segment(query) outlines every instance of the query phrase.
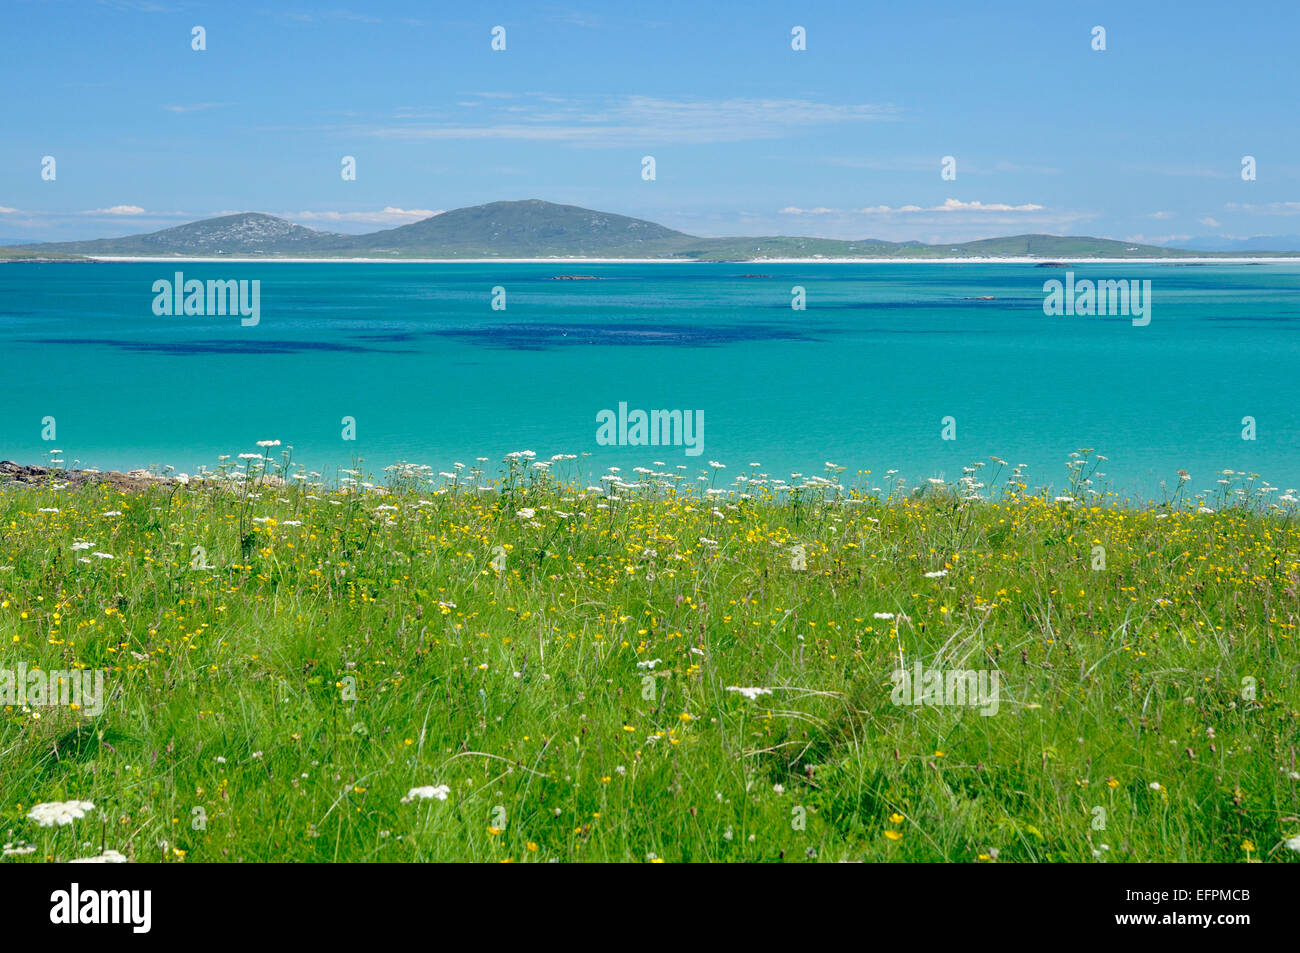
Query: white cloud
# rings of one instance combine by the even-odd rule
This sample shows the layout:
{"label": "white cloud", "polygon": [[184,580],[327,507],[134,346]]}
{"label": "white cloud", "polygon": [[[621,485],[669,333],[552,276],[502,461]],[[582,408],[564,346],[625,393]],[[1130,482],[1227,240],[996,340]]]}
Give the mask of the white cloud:
{"label": "white cloud", "polygon": [[1193,237],[1188,234],[1178,234],[1159,236],[1147,236],[1140,234],[1125,236],[1122,241],[1136,244],[1163,245],[1175,242],[1185,241]]}
{"label": "white cloud", "polygon": [[885,215],[940,212],[1036,212],[1044,210],[1044,206],[1036,204],[1013,205],[1001,203],[986,204],[979,201],[964,202],[950,197],[941,206],[923,207],[915,205],[908,205],[893,207],[882,205],[862,208],[857,210],[860,214],[877,215]]}
{"label": "white cloud", "polygon": [[330,222],[351,222],[394,225],[407,224],[441,214],[445,210],[405,209],[389,206],[379,211],[340,212],[336,211],[304,211],[296,213],[286,213],[284,217],[292,220]]}
{"label": "white cloud", "polygon": [[824,207],[820,207],[805,209],[792,206],[788,206],[780,210],[780,214],[797,215],[823,215],[840,213],[842,210]]}
{"label": "white cloud", "polygon": [[14,214],[18,212],[17,209],[8,207],[0,206],[0,214]]}
{"label": "white cloud", "polygon": [[1199,219],[1199,223],[1206,226],[1216,228],[1221,227],[1221,223],[1212,217],[1207,216]]}
{"label": "white cloud", "polygon": [[141,207],[133,205],[117,205],[112,207],[89,210],[82,213],[86,215],[103,216],[136,216],[146,214],[146,210]]}
{"label": "white cloud", "polygon": [[1167,211],[1158,211],[1151,214],[1149,217],[1159,220],[1165,220],[1174,217],[1174,213]]}

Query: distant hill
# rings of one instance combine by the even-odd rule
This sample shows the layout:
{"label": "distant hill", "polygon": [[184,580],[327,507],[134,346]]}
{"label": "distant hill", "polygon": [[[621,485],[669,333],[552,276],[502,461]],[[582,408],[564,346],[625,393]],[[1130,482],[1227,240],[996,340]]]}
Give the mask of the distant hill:
{"label": "distant hill", "polygon": [[181,225],[142,235],[74,242],[28,244],[20,247],[26,253],[49,252],[70,255],[121,257],[189,257],[265,255],[286,256],[305,254],[326,248],[336,239],[348,237],[313,230],[274,216],[258,213],[240,213]]}
{"label": "distant hill", "polygon": [[[867,239],[853,241],[791,236],[699,238],[645,220],[537,200],[497,202],[448,211],[411,224],[361,235],[321,232],[263,213],[244,213],[213,218],[140,235],[88,241],[28,244],[0,249],[0,259],[100,257],[172,257],[449,258],[645,258],[696,261],[737,261],[778,258],[890,258],[905,259],[1016,257],[1065,260],[1095,258],[1179,258],[1206,254],[1202,252],[1089,237],[1026,235],[941,245]],[[1249,256],[1249,250],[1224,250],[1213,257]]]}
{"label": "distant hill", "polygon": [[1300,251],[1300,235],[1285,235],[1281,236],[1260,236],[1240,239],[1212,236],[1191,238],[1177,242],[1179,248],[1198,251],[1241,252],[1256,254],[1275,252],[1283,253]]}
{"label": "distant hill", "polygon": [[350,247],[382,255],[440,257],[655,257],[672,252],[681,242],[690,240],[690,236],[654,223],[620,215],[536,200],[504,201],[453,210],[414,223],[349,239]]}

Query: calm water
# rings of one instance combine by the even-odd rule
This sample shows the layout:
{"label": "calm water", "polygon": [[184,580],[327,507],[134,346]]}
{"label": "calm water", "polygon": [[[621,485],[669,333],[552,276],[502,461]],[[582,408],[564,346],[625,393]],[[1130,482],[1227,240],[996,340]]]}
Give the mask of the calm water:
{"label": "calm water", "polygon": [[[728,464],[728,476],[756,461],[775,476],[822,473],[825,460],[871,474],[876,486],[891,467],[912,479],[961,476],[962,465],[994,455],[1029,466],[1030,484],[1062,483],[1069,452],[1091,446],[1110,458],[1105,470],[1117,491],[1147,497],[1185,468],[1198,488],[1210,488],[1222,468],[1256,472],[1283,489],[1300,484],[1300,266],[1078,265],[1076,278],[1150,278],[1153,288],[1152,322],[1139,329],[1126,318],[1045,317],[1042,284],[1063,270],[1020,265],[545,265],[311,264],[273,263],[0,265],[0,340],[5,398],[0,405],[0,458],[37,463],[56,445],[67,461],[113,469],[166,463],[188,473],[222,455],[254,450],[258,439],[281,439],[306,465],[329,473],[360,455],[372,471],[401,459],[448,469],[451,463],[531,448],[540,456],[585,452],[584,472],[662,462],[696,472],[713,459]],[[155,317],[151,285],[180,269],[188,278],[261,280],[261,324],[245,329],[235,317]],[[690,458],[681,447],[604,447],[596,445],[596,413],[624,401],[632,408],[704,411],[704,453]],[[789,307],[794,285],[807,288],[807,311]],[[344,415],[357,419],[355,443],[340,439]],[[490,309],[491,289],[506,287],[507,310]],[[956,418],[957,440],[941,440],[941,418]],[[57,420],[56,442],[41,440],[41,420]],[[1241,420],[1257,420],[1258,440],[1243,441]],[[597,275],[600,281],[551,281],[566,272]]]}

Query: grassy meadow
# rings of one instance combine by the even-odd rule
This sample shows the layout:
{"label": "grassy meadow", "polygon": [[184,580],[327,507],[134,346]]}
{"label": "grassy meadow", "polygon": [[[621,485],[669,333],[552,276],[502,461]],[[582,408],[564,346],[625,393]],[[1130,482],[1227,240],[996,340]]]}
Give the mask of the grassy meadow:
{"label": "grassy meadow", "polygon": [[[63,861],[115,851],[134,862],[337,861],[826,861],[1075,862],[1300,860],[1300,596],[1300,526],[1294,497],[1233,474],[1216,496],[1189,498],[1180,483],[1160,502],[1133,508],[1092,487],[1098,457],[1083,451],[1071,460],[1064,490],[1036,491],[1000,460],[971,468],[959,483],[906,486],[828,466],[825,476],[783,482],[734,464],[672,477],[657,471],[611,473],[593,487],[576,478],[582,461],[513,455],[500,469],[461,468],[443,475],[412,466],[325,482],[280,458],[246,459],[210,479],[127,490],[104,484],[0,485],[0,669],[103,670],[103,708],[0,703],[0,863]],[[997,674],[997,713],[962,704],[896,704],[892,674],[900,665]],[[44,826],[28,816],[37,803],[92,802],[70,823]]]}

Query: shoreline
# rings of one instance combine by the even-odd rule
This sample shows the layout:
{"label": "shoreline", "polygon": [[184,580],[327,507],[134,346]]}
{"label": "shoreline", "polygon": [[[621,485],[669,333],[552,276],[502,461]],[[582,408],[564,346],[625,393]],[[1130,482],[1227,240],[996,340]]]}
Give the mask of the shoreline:
{"label": "shoreline", "polygon": [[[245,482],[238,477],[213,471],[161,473],[151,469],[107,470],[62,467],[43,464],[21,464],[11,460],[0,460],[0,491],[20,486],[38,490],[50,488],[75,490],[102,485],[120,492],[142,492],[152,488],[239,488]],[[1175,508],[1169,499],[1162,500],[1150,495],[1125,495],[1109,492],[1097,499],[1069,496],[1067,487],[1040,484],[1026,487],[1019,497],[1024,500],[1052,497],[1055,504],[1085,508],[1101,506],[1131,513],[1166,511],[1194,511],[1208,501],[1210,489],[1189,492]],[[890,487],[887,492],[875,497],[864,495],[856,499],[857,503],[875,502],[882,505],[903,502],[936,493],[954,493],[960,485],[960,480],[945,480],[944,485],[936,487],[925,482],[909,483],[902,487]],[[404,492],[441,494],[447,491],[448,486],[394,487],[377,482],[368,490],[381,496]],[[262,485],[282,487],[292,483],[280,475],[264,471],[255,477]],[[1261,498],[1262,507],[1253,503],[1245,508],[1264,513],[1280,508]],[[349,490],[340,485],[326,486],[322,481],[317,488],[330,492],[363,492],[354,487]],[[966,501],[975,504],[1006,503],[1007,499],[984,496]],[[860,486],[844,486],[848,494],[867,489]],[[790,502],[780,498],[769,501],[779,504]],[[792,485],[786,489],[805,488]]]}
{"label": "shoreline", "polygon": [[1021,264],[1045,265],[1058,264],[1065,268],[1081,264],[1107,264],[1122,263],[1145,264],[1300,264],[1299,255],[1291,257],[1171,258],[1078,258],[1062,263],[1060,257],[968,257],[946,258],[766,258],[710,260],[651,258],[381,258],[341,257],[337,258],[212,256],[180,257],[91,256],[71,260],[113,263],[154,263],[177,262],[214,263],[225,262],[248,263],[279,262],[287,263],[438,264],[682,264],[690,265],[767,264],[779,265],[804,264]]}

